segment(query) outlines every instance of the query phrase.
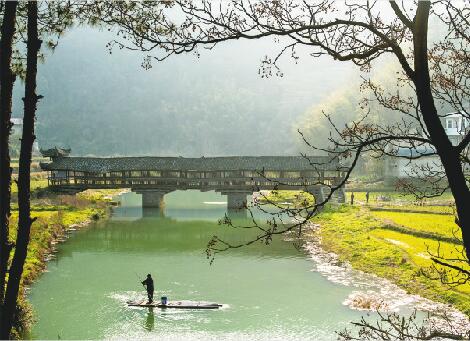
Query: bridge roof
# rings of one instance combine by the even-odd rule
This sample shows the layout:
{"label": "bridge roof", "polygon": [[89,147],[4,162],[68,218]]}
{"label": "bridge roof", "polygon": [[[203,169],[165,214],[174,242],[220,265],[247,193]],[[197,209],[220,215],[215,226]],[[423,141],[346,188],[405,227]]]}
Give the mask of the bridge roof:
{"label": "bridge roof", "polygon": [[259,171],[263,169],[273,171],[289,171],[320,170],[337,170],[340,166],[338,162],[332,162],[331,158],[327,156],[310,156],[307,158],[300,156],[233,156],[231,157],[208,157],[194,158],[172,157],[118,157],[108,158],[86,157],[66,157],[58,158],[49,163],[41,163],[41,167],[45,170],[67,170],[102,173],[116,171],[147,170],[178,171],[187,171],[191,170],[198,171],[221,171],[246,170]]}

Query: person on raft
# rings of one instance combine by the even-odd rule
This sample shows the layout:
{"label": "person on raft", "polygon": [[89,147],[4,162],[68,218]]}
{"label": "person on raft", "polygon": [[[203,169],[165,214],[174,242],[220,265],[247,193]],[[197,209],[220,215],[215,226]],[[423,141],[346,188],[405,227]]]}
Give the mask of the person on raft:
{"label": "person on raft", "polygon": [[154,282],[151,276],[151,274],[148,274],[146,279],[145,280],[141,282],[146,288],[147,293],[148,295],[149,303],[152,303],[153,301],[154,287]]}

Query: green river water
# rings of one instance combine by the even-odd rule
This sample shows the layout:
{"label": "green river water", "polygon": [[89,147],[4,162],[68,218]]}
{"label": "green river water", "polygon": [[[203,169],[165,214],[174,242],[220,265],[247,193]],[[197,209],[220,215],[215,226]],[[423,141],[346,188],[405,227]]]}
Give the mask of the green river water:
{"label": "green river water", "polygon": [[[269,246],[259,244],[219,254],[211,266],[206,258],[205,246],[214,233],[234,243],[250,239],[251,231],[230,229],[217,223],[225,214],[224,198],[216,193],[176,192],[166,196],[166,208],[163,216],[157,211],[143,211],[139,206],[139,196],[131,193],[124,195],[122,207],[116,208],[110,220],[96,224],[76,233],[65,243],[59,246],[58,258],[48,263],[48,271],[32,286],[29,297],[37,319],[32,331],[32,337],[36,339],[135,339],[182,340],[336,340],[335,330],[343,329],[352,320],[357,320],[363,314],[346,307],[343,302],[352,291],[352,287],[331,282],[317,272],[312,271],[313,265],[307,254],[295,248],[291,242],[276,240]],[[223,303],[224,309],[210,311],[180,310],[176,311],[127,307],[126,300],[146,297],[140,282],[150,271],[156,281],[156,297],[164,296],[177,300],[182,299]]]}

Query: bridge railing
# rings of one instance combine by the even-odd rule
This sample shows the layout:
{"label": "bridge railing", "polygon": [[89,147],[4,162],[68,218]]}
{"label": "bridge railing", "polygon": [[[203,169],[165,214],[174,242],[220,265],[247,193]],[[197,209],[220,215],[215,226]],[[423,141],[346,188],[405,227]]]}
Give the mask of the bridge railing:
{"label": "bridge railing", "polygon": [[85,188],[114,188],[127,187],[136,188],[140,187],[145,188],[162,188],[181,189],[198,188],[217,189],[230,188],[251,189],[259,187],[264,189],[273,188],[291,188],[317,185],[321,184],[326,185],[332,185],[338,182],[341,177],[340,175],[332,176],[305,177],[291,178],[246,177],[202,178],[190,177],[186,178],[180,177],[117,177],[95,176],[79,176],[71,175],[57,177],[52,174],[49,178],[49,186]]}

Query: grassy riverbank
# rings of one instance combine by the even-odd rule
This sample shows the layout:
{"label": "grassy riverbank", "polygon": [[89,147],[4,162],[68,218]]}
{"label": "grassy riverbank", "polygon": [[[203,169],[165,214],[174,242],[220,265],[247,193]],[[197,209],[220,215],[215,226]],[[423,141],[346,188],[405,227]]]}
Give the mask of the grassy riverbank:
{"label": "grassy riverbank", "polygon": [[[443,284],[438,280],[433,280],[423,274],[427,272],[433,264],[430,256],[437,253],[439,247],[439,252],[449,258],[456,257],[461,249],[461,234],[454,221],[452,197],[448,194],[433,200],[417,201],[411,196],[403,196],[396,193],[371,193],[369,203],[365,203],[365,192],[355,192],[355,205],[330,205],[313,220],[322,227],[316,233],[320,234],[323,248],[337,254],[341,260],[348,262],[356,269],[386,278],[395,283],[410,293],[417,294],[435,301],[451,304],[466,314],[470,316],[470,283],[453,287]],[[277,198],[269,198],[278,202],[283,202],[290,197],[294,197],[294,193],[285,192]],[[350,192],[346,197],[350,200]]]}
{"label": "grassy riverbank", "polygon": [[[28,249],[28,253],[24,269],[19,300],[19,312],[15,327],[14,334],[18,338],[28,330],[34,318],[26,298],[27,287],[43,272],[47,265],[47,261],[53,258],[56,251],[56,244],[65,241],[69,232],[85,227],[91,222],[101,219],[107,216],[110,198],[116,191],[88,191],[73,195],[58,195],[47,191],[47,180],[38,175],[32,179],[31,187],[32,191],[31,216],[36,219],[31,227],[31,238]],[[18,219],[18,210],[16,194],[16,184],[12,188],[13,199],[10,223],[10,239],[15,241]]]}

